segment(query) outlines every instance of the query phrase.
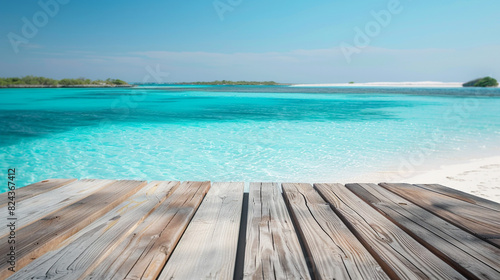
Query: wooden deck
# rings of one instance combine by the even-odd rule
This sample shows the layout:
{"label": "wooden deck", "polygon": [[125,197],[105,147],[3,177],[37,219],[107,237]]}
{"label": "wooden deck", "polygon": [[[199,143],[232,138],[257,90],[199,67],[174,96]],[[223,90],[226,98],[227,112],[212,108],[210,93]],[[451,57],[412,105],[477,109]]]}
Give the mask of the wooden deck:
{"label": "wooden deck", "polygon": [[[382,184],[352,184],[250,183],[249,193],[244,193],[244,183],[177,182],[155,181],[50,179],[16,190],[15,229],[15,245],[7,242],[12,235],[8,226],[0,227],[0,254],[6,258],[15,251],[15,273],[9,270],[10,264],[6,261],[0,262],[0,279],[254,279],[500,279],[500,204],[486,200],[439,185]],[[7,210],[7,194],[0,194],[2,221],[13,221]]]}

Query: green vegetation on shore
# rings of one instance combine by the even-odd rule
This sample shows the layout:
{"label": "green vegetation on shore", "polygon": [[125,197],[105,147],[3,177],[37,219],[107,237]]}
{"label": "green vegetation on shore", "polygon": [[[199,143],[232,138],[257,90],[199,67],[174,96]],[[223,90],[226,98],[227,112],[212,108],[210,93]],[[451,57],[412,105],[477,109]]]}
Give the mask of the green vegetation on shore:
{"label": "green vegetation on shore", "polygon": [[463,87],[496,87],[499,85],[496,79],[489,77],[483,77],[485,78],[481,78],[473,80],[463,84]]}
{"label": "green vegetation on shore", "polygon": [[280,85],[280,84],[273,81],[264,81],[260,82],[256,81],[233,81],[221,80],[223,81],[215,80],[217,81],[207,82],[188,82],[178,83],[176,84],[191,85]]}
{"label": "green vegetation on shore", "polygon": [[121,86],[128,85],[128,83],[122,80],[118,79],[111,79],[109,78],[105,80],[92,80],[83,78],[73,79],[65,79],[57,80],[43,77],[29,76],[18,78],[19,77],[4,78],[0,78],[0,86],[6,87],[13,86],[51,86],[55,87],[60,86]]}

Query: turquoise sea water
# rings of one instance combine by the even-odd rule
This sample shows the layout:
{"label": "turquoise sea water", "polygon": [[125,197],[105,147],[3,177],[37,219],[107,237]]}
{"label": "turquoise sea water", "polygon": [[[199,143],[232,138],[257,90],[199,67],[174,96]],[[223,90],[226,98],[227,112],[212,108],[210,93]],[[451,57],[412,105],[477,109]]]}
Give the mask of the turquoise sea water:
{"label": "turquoise sea water", "polygon": [[[500,149],[500,89],[301,88],[297,87],[234,86],[176,87],[149,86],[141,88],[89,89],[0,89],[0,162],[6,180],[8,167],[17,168],[17,185],[24,185],[49,178],[92,178],[166,180],[269,181],[333,182],[370,172],[397,168],[406,160],[418,165],[448,160],[470,154],[489,154]],[[423,153],[426,161],[418,162]],[[6,183],[0,190],[6,192]]]}

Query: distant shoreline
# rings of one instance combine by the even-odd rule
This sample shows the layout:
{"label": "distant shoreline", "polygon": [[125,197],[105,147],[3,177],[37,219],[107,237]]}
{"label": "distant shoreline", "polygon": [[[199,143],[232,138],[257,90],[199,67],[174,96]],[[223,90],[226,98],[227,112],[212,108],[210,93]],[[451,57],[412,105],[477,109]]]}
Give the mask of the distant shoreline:
{"label": "distant shoreline", "polygon": [[228,85],[232,86],[239,85],[253,85],[262,86],[264,85],[269,86],[278,85],[282,85],[282,84],[272,81],[239,81],[221,80],[218,80],[214,81],[210,81],[184,82],[177,82],[172,84],[179,85]]}
{"label": "distant shoreline", "polygon": [[[369,83],[334,83],[312,84],[275,83],[275,84],[217,84],[203,83],[173,83],[168,85],[180,86],[187,85],[191,86],[208,85],[224,85],[239,86],[237,85],[245,86],[252,85],[279,86],[302,87],[383,87],[406,88],[463,88],[463,83],[455,82],[371,82]],[[87,85],[0,85],[0,88],[130,88],[140,86],[146,86],[149,84],[136,84],[114,85],[109,84],[103,85],[89,84]],[[498,88],[497,86],[492,88]]]}
{"label": "distant shoreline", "polygon": [[114,87],[123,88],[128,88],[137,86],[135,85],[9,85],[7,86],[0,86],[0,88],[116,88]]}
{"label": "distant shoreline", "polygon": [[423,87],[436,88],[434,87],[443,88],[462,88],[464,83],[454,82],[433,82],[426,81],[422,82],[382,82],[360,83],[342,83],[320,84],[294,84],[290,86],[297,87]]}

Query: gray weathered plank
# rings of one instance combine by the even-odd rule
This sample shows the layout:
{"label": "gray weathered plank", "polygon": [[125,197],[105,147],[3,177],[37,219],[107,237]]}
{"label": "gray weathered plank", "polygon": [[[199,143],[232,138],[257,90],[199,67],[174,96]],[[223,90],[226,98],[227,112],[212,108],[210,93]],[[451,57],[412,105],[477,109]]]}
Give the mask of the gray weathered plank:
{"label": "gray weathered plank", "polygon": [[[15,202],[17,203],[26,199],[40,194],[49,191],[56,189],[72,182],[76,181],[78,179],[48,179],[19,188],[15,190]],[[0,194],[0,208],[6,207],[8,200],[8,192]]]}
{"label": "gray weathered plank", "polygon": [[500,204],[496,202],[476,196],[454,189],[442,185],[436,184],[417,184],[416,186],[435,192],[448,196],[473,204],[475,204],[499,212],[500,216]]}
{"label": "gray weathered plank", "polygon": [[[76,181],[63,186],[52,192],[46,192],[27,199],[23,200],[16,204],[17,230],[34,222],[66,206],[74,203],[84,198],[97,191],[103,187],[115,181],[112,180],[83,179],[85,180]],[[9,229],[6,227],[0,227],[0,239],[9,233]],[[0,220],[6,221],[8,216],[8,211],[0,211]]]}
{"label": "gray weathered plank", "polygon": [[109,255],[117,245],[143,221],[179,184],[175,182],[151,182],[134,195],[130,197],[103,216],[64,241],[58,249],[48,252],[26,266],[18,272],[11,276],[9,279],[79,279],[87,274]]}
{"label": "gray weathered plank", "polygon": [[186,228],[210,187],[210,182],[183,182],[175,192],[166,200],[162,203],[140,224],[120,241],[108,255],[95,269],[84,278],[87,279],[156,279]]}
{"label": "gray weathered plank", "polygon": [[[69,237],[94,221],[122,202],[143,187],[146,183],[143,181],[117,181],[108,185],[76,203],[67,206],[21,229],[16,232],[16,269],[19,270],[48,251],[56,249],[62,242]],[[0,280],[13,273],[8,270],[9,264],[5,262],[0,262]],[[9,251],[11,245],[6,242],[0,244],[0,255],[6,255]]]}
{"label": "gray weathered plank", "polygon": [[244,183],[214,183],[187,229],[172,255],[158,278],[159,280],[170,279],[233,279],[242,206]]}
{"label": "gray weathered plank", "polygon": [[470,279],[500,279],[500,264],[499,259],[500,253],[500,249],[453,225],[413,203],[385,189],[374,184],[349,184],[345,186],[349,189],[379,212],[391,220],[413,237],[459,271]]}
{"label": "gray weathered plank", "polygon": [[328,203],[329,202],[338,214],[350,227],[367,248],[385,264],[385,271],[394,278],[405,279],[465,279],[460,273],[439,258],[396,225],[376,211],[353,193],[340,184],[315,184],[315,186]]}
{"label": "gray weathered plank", "polygon": [[274,183],[251,183],[249,193],[249,204],[244,269],[244,279],[310,279],[308,268],[296,233],[279,188],[278,184]]}
{"label": "gray weathered plank", "polygon": [[290,184],[282,184],[285,198],[293,218],[295,219],[299,232],[306,248],[308,256],[311,260],[313,272],[317,280],[318,279],[390,279],[373,257],[332,210],[329,204],[325,202],[310,184]]}
{"label": "gray weathered plank", "polygon": [[496,242],[500,237],[500,212],[488,208],[446,195],[442,194],[409,184],[398,184],[380,183],[381,186],[427,210],[455,225],[483,239],[500,248],[500,243]]}

